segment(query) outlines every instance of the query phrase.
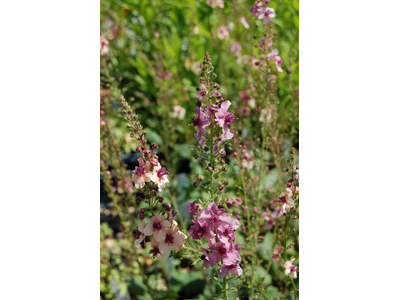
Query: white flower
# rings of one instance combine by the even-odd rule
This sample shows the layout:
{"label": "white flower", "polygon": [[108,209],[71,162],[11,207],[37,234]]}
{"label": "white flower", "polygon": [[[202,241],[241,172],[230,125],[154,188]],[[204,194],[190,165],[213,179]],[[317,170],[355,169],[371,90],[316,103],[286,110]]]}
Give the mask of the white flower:
{"label": "white flower", "polygon": [[285,271],[285,275],[290,277],[291,278],[297,278],[297,266],[294,264],[295,258],[294,258],[289,261],[287,261],[284,263]]}
{"label": "white flower", "polygon": [[166,218],[162,215],[158,215],[150,218],[150,224],[149,224],[143,229],[143,233],[148,236],[150,236],[154,234],[154,237],[157,242],[160,242],[165,239],[166,233],[166,228],[170,227],[171,226],[171,222],[167,220],[163,220]]}
{"label": "white flower", "polygon": [[247,22],[246,18],[242,16],[240,19],[242,24],[243,24],[246,29],[249,29],[250,27],[248,23]]}
{"label": "white flower", "polygon": [[178,105],[172,107],[173,114],[172,115],[173,118],[177,118],[181,120],[183,120],[186,112],[186,109]]}
{"label": "white flower", "polygon": [[161,191],[165,186],[165,184],[169,182],[168,177],[168,173],[165,168],[161,168],[161,166],[159,162],[158,165],[154,167],[153,172],[151,175],[151,181],[153,181],[157,186],[158,184],[158,191]]}

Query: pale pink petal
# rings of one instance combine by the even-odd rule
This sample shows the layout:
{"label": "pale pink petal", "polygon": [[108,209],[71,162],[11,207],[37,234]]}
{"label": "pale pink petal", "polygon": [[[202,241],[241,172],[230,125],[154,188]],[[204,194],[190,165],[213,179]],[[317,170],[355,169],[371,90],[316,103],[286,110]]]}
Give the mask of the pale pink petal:
{"label": "pale pink petal", "polygon": [[156,241],[161,242],[164,240],[165,240],[166,235],[166,231],[162,229],[158,231],[155,231],[154,233],[154,237]]}
{"label": "pale pink petal", "polygon": [[161,222],[161,224],[162,226],[167,228],[170,227],[171,227],[171,222],[167,220],[165,220]]}
{"label": "pale pink petal", "polygon": [[150,224],[146,225],[146,226],[143,231],[144,234],[148,236],[152,235],[154,233],[153,228],[153,224]]}

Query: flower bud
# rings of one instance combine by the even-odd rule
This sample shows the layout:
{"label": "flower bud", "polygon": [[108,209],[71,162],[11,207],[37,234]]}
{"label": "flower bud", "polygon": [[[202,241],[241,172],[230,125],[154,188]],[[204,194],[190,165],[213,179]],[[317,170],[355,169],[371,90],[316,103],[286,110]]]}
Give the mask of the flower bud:
{"label": "flower bud", "polygon": [[154,149],[156,149],[160,147],[155,143],[150,144],[152,145]]}
{"label": "flower bud", "polygon": [[168,204],[166,204],[166,210],[168,213],[171,209],[171,206],[168,202]]}
{"label": "flower bud", "polygon": [[290,182],[288,182],[287,185],[287,187],[291,188],[290,187],[292,186]]}
{"label": "flower bud", "polygon": [[136,203],[139,204],[142,200],[142,198],[141,197],[137,197],[136,199]]}
{"label": "flower bud", "polygon": [[202,178],[201,177],[197,177],[197,181],[200,182],[202,182]]}
{"label": "flower bud", "polygon": [[158,201],[161,203],[163,203],[164,199],[163,197],[159,197]]}
{"label": "flower bud", "polygon": [[221,191],[224,189],[224,185],[220,185],[219,187],[219,191],[220,189]]}
{"label": "flower bud", "polygon": [[249,210],[248,209],[248,206],[244,206],[243,209],[245,211]]}
{"label": "flower bud", "polygon": [[237,213],[236,218],[240,221],[241,220],[241,216],[238,214]]}
{"label": "flower bud", "polygon": [[150,154],[152,152],[148,149],[147,149],[145,150],[144,151],[145,154]]}

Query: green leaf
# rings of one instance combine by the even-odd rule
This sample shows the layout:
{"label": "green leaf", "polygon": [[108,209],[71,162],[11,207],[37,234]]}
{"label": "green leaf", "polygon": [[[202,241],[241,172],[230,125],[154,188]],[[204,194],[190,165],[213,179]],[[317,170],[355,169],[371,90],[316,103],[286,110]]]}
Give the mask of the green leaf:
{"label": "green leaf", "polygon": [[153,142],[158,144],[160,148],[163,146],[163,141],[160,135],[156,132],[150,129],[146,135],[147,140],[151,143],[153,143]]}

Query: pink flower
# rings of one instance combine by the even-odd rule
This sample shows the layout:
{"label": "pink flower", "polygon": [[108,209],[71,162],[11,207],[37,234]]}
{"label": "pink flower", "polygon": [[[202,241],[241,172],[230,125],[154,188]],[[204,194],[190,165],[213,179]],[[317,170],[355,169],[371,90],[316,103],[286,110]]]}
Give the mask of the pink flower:
{"label": "pink flower", "polygon": [[263,19],[263,23],[266,24],[271,21],[271,18],[274,18],[276,15],[275,11],[273,8],[265,7],[261,7],[258,12],[259,12],[258,19]]}
{"label": "pink flower", "polygon": [[272,229],[275,224],[275,223],[271,216],[271,212],[269,211],[267,212],[263,212],[264,217],[263,215],[264,220],[266,220],[266,229],[268,230]]}
{"label": "pink flower", "polygon": [[206,267],[207,269],[211,266],[212,268],[213,264],[211,264],[209,256],[207,250],[205,248],[199,247],[203,252],[203,256],[202,254],[201,258],[204,262],[205,269]]}
{"label": "pink flower", "polygon": [[169,182],[168,177],[167,178],[168,172],[164,167],[162,169],[161,166],[158,162],[158,165],[154,167],[153,172],[151,176],[151,180],[157,185],[158,185],[158,191],[161,191],[165,186],[165,184]]}
{"label": "pink flower", "polygon": [[279,72],[283,72],[283,69],[281,67],[282,62],[283,62],[281,57],[278,56],[278,51],[277,49],[273,49],[267,56],[267,58],[271,60],[275,60],[276,65],[277,69]]}
{"label": "pink flower", "polygon": [[216,121],[219,125],[219,126],[223,128],[223,132],[224,134],[227,130],[228,132],[228,125],[234,122],[235,120],[234,114],[228,112],[228,109],[231,104],[230,100],[226,101],[221,104],[221,109],[220,107],[216,113],[215,112]]}
{"label": "pink flower", "polygon": [[220,273],[221,278],[223,278],[227,276],[229,272],[232,274],[236,275],[241,276],[243,271],[242,270],[240,266],[236,263],[234,264],[228,265],[224,264],[221,266]]}
{"label": "pink flower", "polygon": [[191,125],[193,126],[197,126],[199,128],[198,129],[197,133],[194,134],[196,139],[199,140],[202,136],[202,134],[206,131],[205,128],[207,126],[211,124],[209,117],[205,114],[201,108],[201,107],[195,107],[196,117],[193,118],[192,121]]}
{"label": "pink flower", "polygon": [[210,261],[213,265],[221,261],[222,258],[224,264],[228,265],[236,263],[236,261],[241,260],[241,257],[231,244],[226,243],[222,242],[219,242],[214,245],[210,247],[210,250],[213,250],[210,255]]}
{"label": "pink flower", "polygon": [[203,236],[205,236],[210,246],[214,244],[216,240],[216,235],[213,231],[212,233],[211,224],[204,223],[202,224],[199,223],[197,218],[191,220],[195,223],[189,229],[189,234],[191,235],[193,239],[196,239],[200,240]]}
{"label": "pink flower", "polygon": [[239,53],[240,52],[242,47],[241,46],[239,43],[235,42],[231,47],[231,51],[235,53]]}
{"label": "pink flower", "polygon": [[220,223],[220,221],[228,223],[230,218],[231,219],[229,215],[225,213],[225,209],[218,209],[217,205],[213,202],[208,205],[207,209],[203,209],[199,214],[197,218],[197,221],[200,225],[209,224],[211,225],[211,230],[217,230]]}
{"label": "pink flower", "polygon": [[159,242],[158,242],[154,239],[152,239],[151,244],[152,248],[153,247],[148,253],[153,255],[153,258],[155,258],[157,254],[161,254],[159,250]]}
{"label": "pink flower", "polygon": [[246,91],[241,91],[239,95],[240,95],[240,99],[241,97],[243,101],[245,103],[247,103],[251,98]]}
{"label": "pink flower", "polygon": [[277,254],[285,252],[284,251],[284,247],[282,246],[278,247],[277,246],[274,250],[274,254]]}
{"label": "pink flower", "polygon": [[285,271],[285,275],[290,277],[291,278],[297,278],[297,266],[294,264],[295,258],[294,258],[289,261],[287,261],[284,263]]}
{"label": "pink flower", "polygon": [[141,243],[144,239],[146,235],[144,233],[145,224],[144,222],[140,222],[138,226],[138,228],[135,233],[136,240],[135,240],[134,244],[137,245]]}
{"label": "pink flower", "polygon": [[151,178],[151,174],[150,170],[151,166],[149,161],[144,162],[143,158],[141,156],[138,160],[139,164],[139,167],[136,167],[134,171],[132,171],[132,177],[135,183],[135,187],[138,189],[144,188],[145,182],[150,182]]}
{"label": "pink flower", "polygon": [[222,40],[225,39],[229,39],[229,32],[227,28],[223,25],[221,25],[218,29],[218,35],[217,33],[218,38]]}
{"label": "pink flower", "polygon": [[143,232],[145,235],[149,236],[154,234],[154,239],[155,237],[156,241],[160,242],[164,240],[166,235],[166,231],[165,229],[171,226],[171,222],[163,219],[165,219],[166,218],[162,215],[158,215],[150,218],[150,224],[146,225]]}
{"label": "pink flower", "polygon": [[169,253],[172,249],[178,251],[180,251],[183,246],[186,237],[183,233],[179,232],[178,227],[176,226],[172,226],[172,227],[166,230],[165,233],[165,238],[160,242],[159,249],[163,258],[164,263],[166,261],[169,255]]}
{"label": "pink flower", "polygon": [[194,203],[189,202],[189,203],[186,207],[187,211],[191,214],[193,215],[197,215],[198,213],[199,204],[197,204],[197,201],[192,202]]}
{"label": "pink flower", "polygon": [[222,242],[228,243],[232,241],[235,241],[236,238],[235,231],[239,226],[239,221],[234,219],[230,218],[229,223],[225,222],[221,222],[217,230],[219,240]]}
{"label": "pink flower", "polygon": [[102,55],[106,54],[109,50],[108,44],[109,44],[108,40],[103,37],[102,32],[100,34],[100,55]]}

